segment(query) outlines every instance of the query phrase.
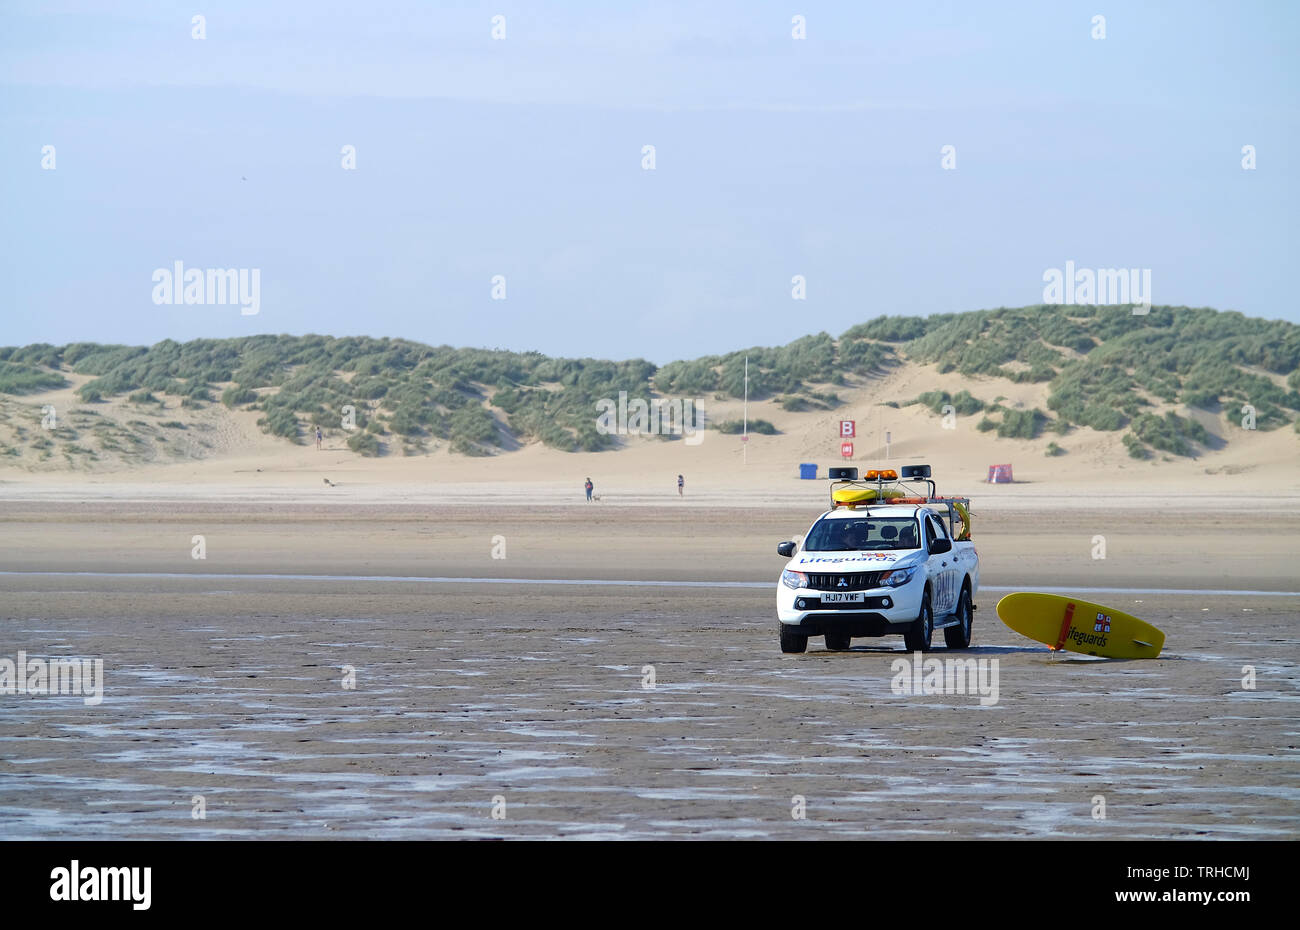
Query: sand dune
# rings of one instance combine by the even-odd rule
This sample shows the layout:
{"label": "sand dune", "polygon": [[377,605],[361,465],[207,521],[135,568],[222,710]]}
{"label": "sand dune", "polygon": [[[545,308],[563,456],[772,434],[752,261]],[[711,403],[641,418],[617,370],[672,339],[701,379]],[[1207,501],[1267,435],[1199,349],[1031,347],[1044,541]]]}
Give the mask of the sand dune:
{"label": "sand dune", "polygon": [[[456,455],[435,440],[428,455],[365,458],[348,450],[344,430],[327,430],[322,450],[269,436],[256,427],[257,413],[208,404],[198,409],[181,407],[178,398],[164,397],[162,405],[137,405],[121,400],[95,405],[77,404],[73,391],[85,378],[76,375],[67,389],[5,402],[0,441],[9,443],[9,454],[0,456],[0,499],[32,497],[182,498],[456,502],[580,500],[582,480],[591,476],[602,505],[658,503],[676,499],[676,474],[686,475],[685,505],[765,502],[804,506],[823,499],[824,485],[796,480],[798,463],[841,464],[837,423],[842,419],[857,420],[854,463],[860,466],[924,462],[932,464],[941,492],[974,494],[982,507],[1121,506],[1158,497],[1204,507],[1207,497],[1233,496],[1224,506],[1295,509],[1300,503],[1300,438],[1291,430],[1245,431],[1225,414],[1194,413],[1212,430],[1214,447],[1189,458],[1160,454],[1148,461],[1131,460],[1117,433],[1078,428],[1063,436],[1045,435],[1033,440],[1001,439],[975,428],[982,415],[957,417],[951,428],[924,406],[893,408],[927,390],[967,391],[988,402],[1000,397],[1007,406],[1045,409],[1046,386],[938,373],[933,367],[908,363],[879,378],[826,388],[837,391],[844,403],[835,410],[790,413],[771,400],[749,404],[749,417],[773,422],[778,435],[751,434],[749,441],[707,430],[699,444],[639,436],[623,437],[621,449],[596,453],[565,453],[532,442],[517,450],[481,458]],[[39,435],[39,410],[48,403],[60,411],[61,425],[110,422],[148,437],[129,455],[95,444],[110,428],[78,426],[76,443],[98,455],[62,455],[57,444],[44,458],[13,440],[16,427]],[[989,464],[1012,463],[1018,483],[993,487],[983,484]],[[740,401],[704,399],[712,421],[741,417]],[[1044,454],[1053,440],[1067,451],[1055,457]]]}

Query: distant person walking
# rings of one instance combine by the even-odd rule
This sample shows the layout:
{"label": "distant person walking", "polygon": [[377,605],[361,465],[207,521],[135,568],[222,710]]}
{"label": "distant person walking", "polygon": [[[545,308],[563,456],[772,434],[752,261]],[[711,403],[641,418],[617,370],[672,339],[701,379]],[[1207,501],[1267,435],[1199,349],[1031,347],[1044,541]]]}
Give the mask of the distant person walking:
{"label": "distant person walking", "polygon": [[591,503],[594,486],[589,476],[585,482],[584,487],[586,495],[586,501]]}
{"label": "distant person walking", "polygon": [[684,496],[684,477],[680,473],[677,477],[677,486],[680,497]]}
{"label": "distant person walking", "polygon": [[323,436],[321,427],[317,426],[315,435],[316,439],[316,447],[318,451],[322,449],[322,440]]}

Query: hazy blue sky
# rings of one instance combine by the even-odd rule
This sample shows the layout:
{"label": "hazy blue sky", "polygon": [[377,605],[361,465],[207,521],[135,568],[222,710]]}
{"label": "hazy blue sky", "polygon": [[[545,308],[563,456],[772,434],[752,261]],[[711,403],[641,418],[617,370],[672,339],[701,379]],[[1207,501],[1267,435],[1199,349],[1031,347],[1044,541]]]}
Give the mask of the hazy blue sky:
{"label": "hazy blue sky", "polygon": [[[843,329],[881,313],[921,314],[1041,303],[1046,268],[1151,268],[1153,302],[1211,307],[1300,322],[1296,301],[1300,3],[1090,3],[666,2],[115,2],[5,0],[0,10],[1,343],[136,342],[267,332],[391,335],[429,342],[665,361]],[[261,312],[244,317],[235,306],[155,306],[151,273],[180,260],[189,268],[260,268]],[[807,301],[790,299],[794,274],[807,276]],[[492,276],[506,276],[507,300],[491,300]],[[1255,145],[1258,168],[1243,171],[1241,147]],[[356,146],[356,171],[341,168],[341,147]],[[793,15],[806,17],[807,39],[791,39]],[[941,168],[942,146],[956,146],[956,170]],[[506,16],[506,39],[491,39],[493,15]],[[642,170],[644,144],[656,146],[656,170]],[[206,16],[206,39],[191,38],[194,14]],[[56,169],[41,169],[44,145],[56,146]],[[1095,14],[1105,15],[1106,39],[1091,38]]]}

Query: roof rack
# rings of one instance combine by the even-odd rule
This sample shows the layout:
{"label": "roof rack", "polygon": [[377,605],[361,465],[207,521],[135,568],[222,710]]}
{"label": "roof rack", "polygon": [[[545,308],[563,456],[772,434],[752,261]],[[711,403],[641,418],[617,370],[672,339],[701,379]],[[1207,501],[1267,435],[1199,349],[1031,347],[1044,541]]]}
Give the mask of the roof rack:
{"label": "roof rack", "polygon": [[[857,467],[832,467],[827,470],[831,484],[831,510],[843,507],[850,510],[875,505],[926,505],[946,507],[949,521],[949,529],[959,541],[970,540],[970,498],[955,496],[938,497],[929,465],[911,465],[899,469],[879,468],[868,469],[860,479]],[[921,494],[912,484],[923,481],[927,493]],[[957,519],[963,524],[960,532],[955,531]]]}

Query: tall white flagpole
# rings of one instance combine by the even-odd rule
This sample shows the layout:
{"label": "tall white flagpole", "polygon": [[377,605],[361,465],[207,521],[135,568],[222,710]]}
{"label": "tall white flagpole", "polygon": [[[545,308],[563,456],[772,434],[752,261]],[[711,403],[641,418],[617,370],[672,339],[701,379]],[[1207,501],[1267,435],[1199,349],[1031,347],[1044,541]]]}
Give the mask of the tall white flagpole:
{"label": "tall white flagpole", "polygon": [[747,464],[747,450],[748,446],[747,437],[747,411],[748,389],[748,356],[745,360],[744,404],[743,409],[743,436],[742,440],[743,454],[743,464]]}

